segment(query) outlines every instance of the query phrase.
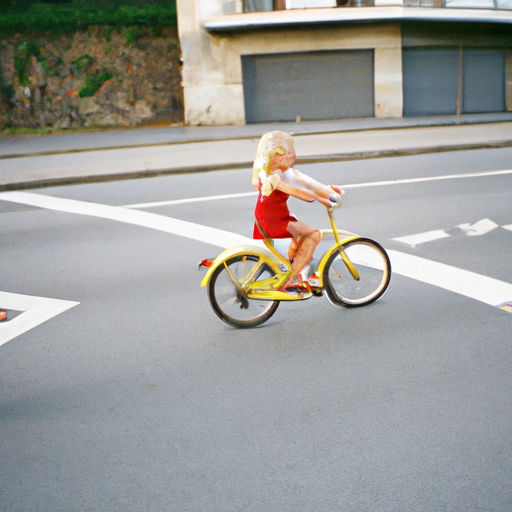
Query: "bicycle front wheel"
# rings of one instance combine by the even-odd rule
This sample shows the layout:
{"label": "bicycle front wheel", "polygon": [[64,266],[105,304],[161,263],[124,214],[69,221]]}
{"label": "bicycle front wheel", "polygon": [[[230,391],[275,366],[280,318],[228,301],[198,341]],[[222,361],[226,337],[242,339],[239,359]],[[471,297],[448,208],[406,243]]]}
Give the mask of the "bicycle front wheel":
{"label": "bicycle front wheel", "polygon": [[227,260],[216,269],[212,275],[208,284],[208,296],[213,310],[225,323],[238,328],[245,328],[254,327],[267,321],[275,312],[280,302],[253,299],[249,299],[240,288],[248,285],[247,281],[249,274],[251,281],[268,279],[275,275],[274,271],[254,255],[240,255]]}
{"label": "bicycle front wheel", "polygon": [[334,305],[348,307],[359,307],[372,303],[382,296],[388,287],[391,276],[391,266],[389,258],[385,250],[376,242],[367,238],[358,238],[342,245],[340,249],[352,264],[359,276],[353,276],[339,251],[335,251],[329,258],[325,267],[323,274],[324,287],[328,298]]}

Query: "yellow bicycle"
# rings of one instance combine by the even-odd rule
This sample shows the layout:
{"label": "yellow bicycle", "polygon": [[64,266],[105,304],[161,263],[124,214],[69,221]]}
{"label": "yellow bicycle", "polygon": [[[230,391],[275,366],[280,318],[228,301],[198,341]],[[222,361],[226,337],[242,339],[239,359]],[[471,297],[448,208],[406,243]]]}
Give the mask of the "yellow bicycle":
{"label": "yellow bicycle", "polygon": [[279,239],[264,238],[265,247],[246,245],[229,248],[212,260],[203,260],[198,267],[209,266],[200,286],[208,286],[208,297],[213,310],[225,323],[238,328],[250,328],[262,324],[272,317],[281,301],[305,300],[325,293],[332,305],[349,308],[365,306],[379,299],[387,289],[391,278],[391,266],[389,258],[383,247],[375,241],[336,228],[331,210],[327,209],[332,229],[321,230],[324,237],[317,247],[312,261],[300,274],[306,285],[303,289],[280,292],[279,288],[287,282],[292,271],[290,262],[278,249]]}

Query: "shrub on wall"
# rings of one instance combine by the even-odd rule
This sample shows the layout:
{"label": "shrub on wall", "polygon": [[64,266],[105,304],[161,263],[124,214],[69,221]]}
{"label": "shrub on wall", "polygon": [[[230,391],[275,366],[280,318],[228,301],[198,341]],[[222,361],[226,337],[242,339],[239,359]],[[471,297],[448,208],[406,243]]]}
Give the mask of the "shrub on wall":
{"label": "shrub on wall", "polygon": [[176,0],[62,0],[1,0],[6,3],[0,14],[0,32],[6,34],[36,31],[66,32],[84,29],[90,26],[98,25],[107,26],[127,26],[142,25],[157,30],[162,26],[177,26]]}

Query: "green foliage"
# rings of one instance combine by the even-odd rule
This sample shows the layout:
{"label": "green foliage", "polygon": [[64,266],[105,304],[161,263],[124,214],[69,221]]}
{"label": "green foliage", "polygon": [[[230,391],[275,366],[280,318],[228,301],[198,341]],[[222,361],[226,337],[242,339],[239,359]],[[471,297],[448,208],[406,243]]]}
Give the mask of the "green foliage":
{"label": "green foliage", "polygon": [[[14,33],[41,32],[50,31],[56,33],[68,32],[97,25],[120,27],[139,25],[146,26],[156,30],[161,26],[169,25],[176,26],[176,0],[76,0],[62,1],[54,0],[52,4],[45,0],[0,0],[3,5],[0,14],[0,33]],[[111,34],[106,34],[107,39]]]}
{"label": "green foliage", "polygon": [[23,41],[18,47],[15,54],[15,65],[16,71],[21,85],[29,85],[30,81],[30,77],[26,74],[26,70],[29,63],[32,57],[35,56],[36,58],[40,57],[40,50],[38,46],[34,43],[30,41]]}
{"label": "green foliage", "polygon": [[15,91],[12,85],[6,82],[4,78],[2,78],[0,84],[0,95],[2,100],[11,103],[15,95]]}
{"label": "green foliage", "polygon": [[108,27],[103,30],[103,36],[107,42],[110,42],[112,38],[112,35],[113,27]]}
{"label": "green foliage", "polygon": [[9,103],[11,103],[15,95],[15,91],[12,85],[8,83],[5,79],[3,74],[3,70],[0,61],[0,100]]}
{"label": "green foliage", "polygon": [[113,75],[111,71],[105,71],[107,72],[100,73],[98,72],[94,74],[87,74],[84,80],[80,86],[77,95],[80,97],[90,97],[94,96],[105,82],[111,79]]}
{"label": "green foliage", "polygon": [[43,135],[51,133],[58,131],[52,128],[23,128],[15,127],[4,125],[0,125],[0,135],[31,135],[35,134],[39,135]]}
{"label": "green foliage", "polygon": [[92,132],[96,133],[99,131],[103,132],[120,129],[116,126],[102,126],[101,128],[96,126],[92,127],[69,127],[65,128],[45,127],[36,128],[20,127],[16,127],[4,124],[0,124],[0,135],[44,135],[53,134],[76,133],[87,133]]}
{"label": "green foliage", "polygon": [[39,58],[38,61],[41,67],[41,68],[45,74],[49,74],[51,70],[48,58]]}
{"label": "green foliage", "polygon": [[126,43],[128,47],[133,41],[134,41],[138,39],[142,32],[143,31],[141,27],[137,25],[128,28],[126,34]]}
{"label": "green foliage", "polygon": [[73,61],[73,65],[75,66],[78,71],[80,71],[89,67],[92,63],[94,59],[90,55],[86,54],[79,57],[75,60]]}

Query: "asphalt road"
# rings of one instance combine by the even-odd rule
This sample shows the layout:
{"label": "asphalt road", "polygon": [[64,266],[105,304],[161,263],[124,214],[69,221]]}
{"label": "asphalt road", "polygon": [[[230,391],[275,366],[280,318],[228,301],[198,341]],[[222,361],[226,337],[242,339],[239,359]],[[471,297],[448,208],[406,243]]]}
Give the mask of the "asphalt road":
{"label": "asphalt road", "polygon": [[[27,330],[0,346],[0,508],[1,512],[120,511],[291,511],[504,511],[512,508],[512,362],[511,313],[491,303],[497,289],[508,290],[512,281],[512,182],[510,173],[511,149],[494,149],[302,166],[302,170],[322,181],[346,186],[345,203],[336,216],[342,227],[375,238],[391,252],[396,266],[389,290],[376,304],[348,311],[333,307],[323,298],[280,306],[273,318],[261,328],[237,331],[221,322],[210,308],[196,263],[219,253],[224,239],[199,225],[250,238],[255,196],[250,194],[250,169],[61,187],[0,194],[0,234],[3,242],[0,299],[19,305],[0,329],[26,322]],[[321,227],[328,221],[323,207],[294,201],[292,209],[302,220]],[[449,289],[450,278],[460,270],[472,272],[463,275],[467,288]],[[413,257],[412,277],[406,277],[402,255]],[[437,285],[428,284],[441,269],[446,273]]]}

